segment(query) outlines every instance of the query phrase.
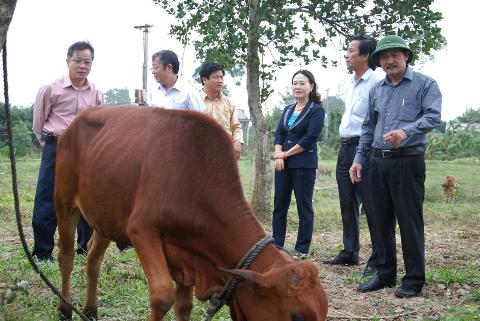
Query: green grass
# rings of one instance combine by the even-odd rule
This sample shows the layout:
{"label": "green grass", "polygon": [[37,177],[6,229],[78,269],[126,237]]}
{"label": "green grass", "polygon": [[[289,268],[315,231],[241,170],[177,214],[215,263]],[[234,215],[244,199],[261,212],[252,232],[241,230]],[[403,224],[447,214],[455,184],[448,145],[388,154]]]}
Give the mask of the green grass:
{"label": "green grass", "polygon": [[424,321],[476,321],[480,320],[480,309],[478,305],[465,305],[467,306],[455,307],[451,308],[446,315],[442,316],[438,319],[428,318]]}
{"label": "green grass", "polygon": [[[18,239],[14,214],[9,159],[0,157],[0,265],[0,320],[10,321],[17,320],[56,320],[56,306],[58,301],[30,266],[24,254]],[[424,208],[426,226],[441,236],[454,227],[467,231],[477,231],[480,221],[480,185],[476,176],[479,164],[476,160],[447,161],[427,161],[426,194]],[[148,289],[142,269],[133,250],[121,253],[113,246],[108,249],[102,270],[99,289],[99,317],[103,320],[145,320],[149,317]],[[468,252],[460,253],[454,258],[471,262],[458,266],[455,262],[427,270],[427,283],[440,283],[450,286],[454,284],[471,284],[472,288],[465,301],[468,306],[460,306],[450,310],[438,320],[470,320],[479,314],[478,303],[480,299],[478,265],[479,254],[478,245],[466,244],[465,247]],[[319,164],[333,170],[332,176],[321,176],[318,181],[314,193],[315,223],[314,230],[315,235],[332,235],[336,237],[336,243],[327,249],[321,244],[312,243],[311,259],[318,260],[335,254],[342,248],[340,215],[334,170],[335,160],[321,160]],[[39,158],[19,158],[17,162],[21,210],[23,223],[27,236],[31,235],[31,216],[38,172]],[[85,259],[81,257],[76,259],[72,282],[74,304],[81,307],[85,296]],[[239,163],[239,167],[245,194],[249,200],[253,188],[254,168],[252,160],[244,156]],[[441,184],[446,175],[454,175],[459,179],[460,185],[455,203],[444,205]],[[41,268],[56,286],[61,283],[57,265],[42,264]],[[298,223],[295,200],[293,196],[290,209],[288,232],[295,233]],[[206,315],[207,305],[196,300],[192,320],[203,320]],[[343,281],[354,287],[362,278],[358,271],[351,271]],[[213,320],[230,320],[228,309],[224,307]],[[28,283],[26,291],[17,285],[21,280]],[[366,229],[366,221],[362,219],[362,235]],[[266,229],[270,230],[271,223],[267,220],[264,224]],[[165,320],[175,320],[171,311]],[[386,301],[378,301],[380,306],[392,304]]]}
{"label": "green grass", "polygon": [[434,282],[445,284],[447,286],[448,286],[454,283],[461,284],[467,284],[480,283],[480,277],[478,267],[473,264],[470,264],[466,266],[456,267],[443,267],[426,272],[426,280],[427,284]]}

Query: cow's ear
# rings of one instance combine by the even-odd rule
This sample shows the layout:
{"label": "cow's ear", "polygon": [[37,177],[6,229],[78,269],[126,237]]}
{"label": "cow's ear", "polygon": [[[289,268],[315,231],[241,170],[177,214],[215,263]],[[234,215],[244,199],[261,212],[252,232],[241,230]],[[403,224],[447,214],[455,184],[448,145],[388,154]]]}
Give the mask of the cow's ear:
{"label": "cow's ear", "polygon": [[267,287],[266,281],[265,277],[261,274],[250,270],[238,269],[224,269],[219,267],[219,269],[227,273],[231,276],[255,290],[259,290],[266,289]]}

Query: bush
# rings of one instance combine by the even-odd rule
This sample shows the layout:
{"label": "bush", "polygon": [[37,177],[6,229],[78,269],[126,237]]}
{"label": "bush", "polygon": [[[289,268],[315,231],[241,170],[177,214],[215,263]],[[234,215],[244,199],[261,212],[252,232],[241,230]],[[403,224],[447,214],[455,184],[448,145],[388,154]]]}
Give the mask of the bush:
{"label": "bush", "polygon": [[426,152],[426,159],[451,160],[458,158],[480,158],[480,133],[479,133],[472,129],[464,129],[452,128],[443,133],[433,131],[428,134],[428,142]]}

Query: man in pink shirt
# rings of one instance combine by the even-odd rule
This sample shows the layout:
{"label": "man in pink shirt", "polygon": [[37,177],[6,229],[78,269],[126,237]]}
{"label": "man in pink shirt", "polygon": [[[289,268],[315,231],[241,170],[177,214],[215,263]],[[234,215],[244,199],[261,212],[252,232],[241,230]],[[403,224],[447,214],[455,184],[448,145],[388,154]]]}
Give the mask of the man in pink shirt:
{"label": "man in pink shirt", "polygon": [[[86,79],[91,70],[94,54],[94,50],[90,43],[82,41],[71,45],[67,52],[67,58],[68,74],[50,84],[39,89],[34,106],[33,123],[33,131],[43,149],[33,211],[32,223],[34,239],[33,255],[40,261],[53,262],[52,252],[54,247],[54,236],[57,225],[53,199],[55,175],[56,145],[58,137],[67,127],[79,113],[89,107],[104,104],[103,93]],[[86,247],[92,233],[91,229],[81,216],[77,227],[78,241],[77,253],[86,253]]]}

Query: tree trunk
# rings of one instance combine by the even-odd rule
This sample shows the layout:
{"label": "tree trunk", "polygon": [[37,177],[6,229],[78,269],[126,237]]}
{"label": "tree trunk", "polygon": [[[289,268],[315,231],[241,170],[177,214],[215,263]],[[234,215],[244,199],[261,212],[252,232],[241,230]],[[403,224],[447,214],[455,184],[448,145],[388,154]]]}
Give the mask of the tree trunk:
{"label": "tree trunk", "polygon": [[0,5],[0,52],[2,51],[3,45],[5,41],[9,25],[12,19],[17,0],[1,0]]}
{"label": "tree trunk", "polygon": [[251,5],[249,15],[250,30],[247,47],[247,87],[249,108],[255,133],[255,178],[252,196],[251,205],[255,214],[260,221],[265,222],[271,214],[271,198],[272,170],[269,147],[269,132],[268,127],[262,112],[259,79],[260,62],[258,52],[259,39],[258,24],[256,20],[256,10],[255,5]]}

